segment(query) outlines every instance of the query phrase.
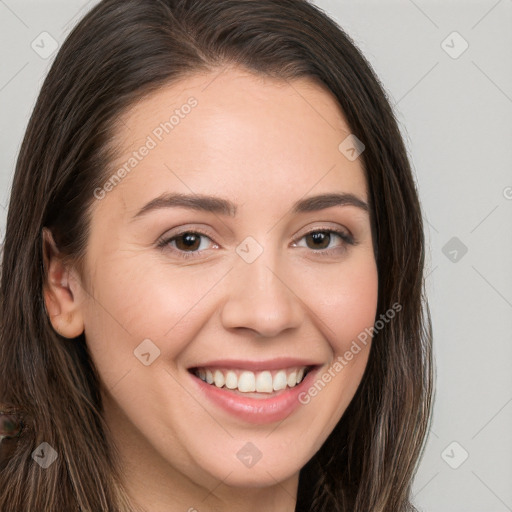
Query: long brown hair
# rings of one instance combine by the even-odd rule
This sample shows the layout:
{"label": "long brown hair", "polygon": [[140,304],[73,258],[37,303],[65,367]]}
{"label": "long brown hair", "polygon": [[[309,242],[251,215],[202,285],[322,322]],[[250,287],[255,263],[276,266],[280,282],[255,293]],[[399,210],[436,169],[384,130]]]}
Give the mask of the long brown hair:
{"label": "long brown hair", "polygon": [[[119,462],[107,438],[99,390],[99,377],[89,356],[84,334],[70,341],[55,333],[46,313],[42,290],[46,279],[41,230],[50,228],[58,247],[79,270],[86,250],[94,189],[104,183],[115,150],[112,139],[117,120],[132,104],[161,87],[201,71],[216,71],[228,63],[284,81],[308,77],[330,90],[337,100],[352,131],[366,146],[362,158],[368,186],[379,283],[377,319],[396,302],[403,307],[393,320],[375,334],[363,379],[350,405],[328,439],[300,473],[296,512],[402,512],[415,510],[411,502],[411,484],[427,435],[433,394],[432,327],[424,287],[424,235],[420,205],[407,154],[389,101],[373,70],[347,35],[321,10],[305,0],[103,0],[86,15],[64,42],[44,83],[25,134],[16,167],[10,199],[3,252],[0,297],[0,411],[11,415],[10,430],[0,444],[0,507],[3,512],[68,511],[129,511],[129,503],[119,483]],[[59,454],[57,460],[45,470],[30,455],[45,441]]]}

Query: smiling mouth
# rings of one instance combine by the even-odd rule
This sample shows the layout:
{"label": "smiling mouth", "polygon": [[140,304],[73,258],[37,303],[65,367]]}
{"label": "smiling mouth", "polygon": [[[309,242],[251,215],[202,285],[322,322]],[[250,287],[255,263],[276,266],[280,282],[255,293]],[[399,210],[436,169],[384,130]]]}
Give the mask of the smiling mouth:
{"label": "smiling mouth", "polygon": [[308,366],[298,366],[273,370],[264,370],[255,372],[243,369],[225,368],[193,367],[188,370],[192,374],[206,383],[216,387],[244,394],[260,393],[275,394],[280,391],[296,387],[315,366],[312,365]]}

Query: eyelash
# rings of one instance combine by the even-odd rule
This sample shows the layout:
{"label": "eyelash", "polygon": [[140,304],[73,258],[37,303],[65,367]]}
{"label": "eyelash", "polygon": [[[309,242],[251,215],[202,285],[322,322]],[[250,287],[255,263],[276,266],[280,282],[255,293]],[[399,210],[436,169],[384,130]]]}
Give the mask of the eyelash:
{"label": "eyelash", "polygon": [[[202,251],[184,251],[170,247],[169,244],[177,238],[186,234],[201,235],[213,241],[208,234],[200,230],[185,230],[163,239],[157,242],[157,247],[163,250],[170,250],[178,254],[182,258],[186,259],[198,257]],[[356,245],[354,238],[350,235],[343,231],[329,228],[321,229],[317,228],[304,234],[298,239],[295,241],[300,241],[305,237],[314,233],[324,233],[337,235],[341,238],[343,242],[342,246],[329,249],[320,249],[316,250],[312,249],[310,250],[321,256],[330,256],[345,245]]]}

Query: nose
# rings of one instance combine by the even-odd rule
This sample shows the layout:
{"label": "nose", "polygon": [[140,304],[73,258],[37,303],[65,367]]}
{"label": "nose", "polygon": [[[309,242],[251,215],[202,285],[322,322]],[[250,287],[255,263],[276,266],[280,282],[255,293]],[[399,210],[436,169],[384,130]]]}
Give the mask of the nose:
{"label": "nose", "polygon": [[263,337],[274,337],[286,330],[298,328],[304,320],[305,310],[301,299],[295,290],[297,283],[291,282],[291,272],[285,272],[277,256],[265,250],[255,261],[249,263],[240,258],[236,260],[235,267],[229,274],[229,281],[225,283],[228,299],[224,302],[221,314],[222,323],[226,329],[248,329]]}

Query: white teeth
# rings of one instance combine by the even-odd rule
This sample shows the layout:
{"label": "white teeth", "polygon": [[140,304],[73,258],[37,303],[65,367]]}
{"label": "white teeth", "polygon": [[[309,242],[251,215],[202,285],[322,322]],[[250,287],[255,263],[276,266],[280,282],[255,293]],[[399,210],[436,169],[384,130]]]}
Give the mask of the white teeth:
{"label": "white teeth", "polygon": [[249,371],[245,371],[238,377],[238,390],[242,392],[253,392],[256,390],[255,381],[255,376],[253,372]]}
{"label": "white teeth", "polygon": [[219,388],[225,387],[232,390],[238,389],[238,391],[250,393],[251,392],[268,393],[294,387],[302,381],[306,372],[306,367],[276,371],[272,376],[272,372],[267,370],[255,373],[251,371],[210,369],[202,368],[197,369],[196,375],[208,384],[212,384]]}
{"label": "white teeth", "polygon": [[272,374],[268,371],[263,371],[257,375],[256,380],[256,392],[265,392],[270,393],[273,391]]}
{"label": "white teeth", "polygon": [[231,371],[228,371],[226,375],[226,380],[225,384],[228,389],[236,389],[238,384],[238,379],[235,372]]}
{"label": "white teeth", "polygon": [[281,370],[274,376],[273,383],[273,390],[277,391],[278,390],[285,389],[287,385],[287,381],[286,372],[285,370]]}
{"label": "white teeth", "polygon": [[216,386],[220,388],[224,385],[225,381],[225,379],[224,375],[221,371],[217,370],[216,370],[214,374],[214,382]]}
{"label": "white teeth", "polygon": [[288,376],[287,379],[287,383],[289,387],[292,387],[296,385],[297,383],[297,373],[296,371],[292,371]]}

